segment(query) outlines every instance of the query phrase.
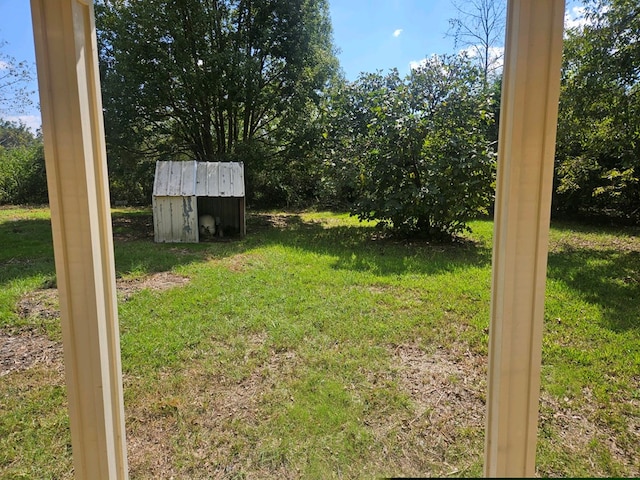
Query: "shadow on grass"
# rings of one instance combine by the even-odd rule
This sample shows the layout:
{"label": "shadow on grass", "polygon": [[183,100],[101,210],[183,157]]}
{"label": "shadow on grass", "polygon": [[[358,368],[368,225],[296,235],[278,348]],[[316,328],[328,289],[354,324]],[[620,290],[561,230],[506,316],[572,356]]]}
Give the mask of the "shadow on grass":
{"label": "shadow on grass", "polygon": [[[167,271],[177,266],[212,258],[222,258],[242,253],[253,248],[266,245],[277,245],[335,257],[333,268],[340,270],[367,271],[380,275],[431,274],[490,264],[491,250],[468,241],[455,244],[431,244],[421,240],[396,240],[383,237],[375,227],[364,225],[347,226],[343,225],[331,226],[314,221],[305,221],[298,215],[250,214],[248,220],[248,235],[244,238],[234,237],[196,244],[153,244],[153,221],[150,211],[133,210],[129,211],[113,211],[112,216],[117,277]],[[38,275],[55,276],[50,221],[41,219],[6,221],[0,224],[0,241],[5,248],[0,256],[0,286],[17,279]]]}
{"label": "shadow on grass", "polygon": [[11,220],[0,223],[0,246],[0,287],[16,279],[38,276],[52,277],[55,273],[55,269],[52,242],[51,225],[49,220],[41,219],[33,219],[27,220],[22,219],[18,220]]}
{"label": "shadow on grass", "polygon": [[[434,274],[487,266],[491,263],[491,249],[468,241],[457,244],[431,244],[421,240],[397,240],[383,237],[375,227],[366,225],[342,225],[332,226],[314,221],[306,221],[299,215],[274,215],[259,213],[248,215],[248,235],[244,238],[228,238],[210,243],[190,244],[153,244],[153,223],[150,211],[114,211],[112,217],[115,242],[116,275],[145,274],[168,271],[178,266],[213,258],[229,257],[261,246],[278,245],[334,257],[333,268],[382,275]],[[606,327],[614,331],[640,329],[640,252],[630,249],[591,247],[587,244],[576,247],[564,245],[561,250],[549,254],[548,278],[559,280],[582,295],[585,300],[602,306]],[[42,219],[7,221],[0,223],[0,287],[16,279],[42,276],[48,279],[55,276],[50,221]],[[554,224],[554,230],[577,232],[585,234],[609,232],[618,238],[631,237],[628,229],[610,229],[563,222]]]}
{"label": "shadow on grass", "polygon": [[490,265],[492,251],[485,246],[476,244],[470,241],[461,241],[451,244],[430,243],[423,240],[402,240],[384,237],[376,227],[368,225],[345,225],[331,226],[313,221],[305,221],[298,215],[276,216],[265,214],[253,214],[248,225],[248,242],[256,241],[261,244],[275,244],[290,248],[297,248],[310,252],[335,258],[333,268],[337,270],[348,270],[360,272],[369,272],[379,275],[434,274]]}
{"label": "shadow on grass", "polygon": [[616,332],[623,332],[629,330],[640,330],[640,256],[640,252],[631,250],[627,251],[608,249],[574,248],[566,246],[559,252],[549,254],[548,277],[563,282],[587,301],[601,306],[606,328]]}
{"label": "shadow on grass", "polygon": [[[116,276],[120,277],[135,273],[143,274],[167,271],[177,266],[190,263],[204,257],[202,245],[153,244],[153,226],[151,214],[147,212],[132,211],[130,212],[113,212],[112,217],[116,263]],[[5,286],[16,280],[26,279],[34,277],[46,277],[42,288],[55,287],[55,267],[51,227],[51,222],[47,219],[21,219],[0,221],[0,287]]]}
{"label": "shadow on grass", "polygon": [[640,226],[624,226],[613,224],[590,222],[581,222],[573,220],[553,220],[551,224],[553,230],[559,232],[577,234],[575,233],[590,235],[600,235],[605,234],[614,236],[621,239],[636,237],[640,235]]}

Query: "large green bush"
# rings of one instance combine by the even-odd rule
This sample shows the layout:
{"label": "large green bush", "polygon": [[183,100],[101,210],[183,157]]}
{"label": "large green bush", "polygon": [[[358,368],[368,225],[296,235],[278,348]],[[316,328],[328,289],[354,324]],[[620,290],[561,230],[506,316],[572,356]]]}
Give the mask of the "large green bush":
{"label": "large green bush", "polygon": [[467,229],[467,222],[481,213],[486,213],[493,201],[495,165],[494,147],[488,139],[492,119],[490,97],[483,85],[480,72],[463,57],[431,57],[403,80],[395,70],[385,76],[378,73],[362,75],[355,83],[346,85],[337,93],[327,116],[333,119],[333,128],[325,134],[331,146],[326,160],[336,174],[336,189],[343,189],[350,184],[354,190],[353,213],[363,220],[376,220],[395,232],[406,235],[421,235],[432,238],[451,237]]}
{"label": "large green bush", "polygon": [[47,188],[43,150],[42,145],[35,145],[31,146],[23,146],[7,149],[0,146],[0,204],[43,204],[48,202]]}
{"label": "large green bush", "polygon": [[0,119],[0,204],[40,204],[47,203],[48,199],[43,148],[41,139],[33,134],[24,124],[7,121]]}

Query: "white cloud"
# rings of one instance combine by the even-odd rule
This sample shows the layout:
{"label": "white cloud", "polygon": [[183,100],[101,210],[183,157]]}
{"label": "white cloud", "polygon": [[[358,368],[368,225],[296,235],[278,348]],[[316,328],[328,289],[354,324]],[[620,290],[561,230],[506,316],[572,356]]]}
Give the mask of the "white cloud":
{"label": "white cloud", "polygon": [[20,122],[24,124],[34,133],[35,133],[37,129],[41,127],[41,115],[19,115],[17,116],[8,116],[4,119],[13,122]]}
{"label": "white cloud", "polygon": [[416,70],[431,64],[432,65],[439,65],[441,62],[440,57],[436,54],[432,54],[431,56],[418,60],[410,61],[409,66],[411,70]]}
{"label": "white cloud", "polygon": [[393,36],[397,38],[398,37],[400,36],[403,31],[403,29],[397,29],[393,32]]}
{"label": "white cloud", "polygon": [[409,64],[411,70],[416,70],[427,65],[428,60],[425,57],[425,59],[410,61]]}
{"label": "white cloud", "polygon": [[9,68],[10,66],[10,64],[1,60],[0,61],[0,70],[5,70]]}
{"label": "white cloud", "polygon": [[580,30],[584,27],[590,25],[594,25],[598,16],[606,14],[611,8],[607,5],[598,6],[597,14],[594,19],[594,15],[587,16],[588,12],[587,8],[580,6],[575,6],[565,13],[564,24],[565,31],[572,29],[576,29]]}
{"label": "white cloud", "polygon": [[[502,70],[504,59],[504,47],[489,47],[488,69],[490,73],[500,73]],[[462,55],[466,55],[468,58],[473,59],[479,57],[484,54],[483,46],[473,45],[458,51]]]}
{"label": "white cloud", "polygon": [[586,13],[586,8],[581,6],[574,6],[569,10],[565,12],[564,21],[564,25],[565,29],[581,28],[589,23],[585,15]]}
{"label": "white cloud", "polygon": [[[491,74],[500,74],[503,67],[504,47],[491,47],[489,50],[489,70]],[[436,64],[441,61],[437,55],[434,54],[420,60],[409,61],[409,66],[411,70],[416,70],[430,64]],[[480,49],[476,47],[472,46],[459,51],[459,55],[465,55],[469,58],[472,59],[480,55]]]}

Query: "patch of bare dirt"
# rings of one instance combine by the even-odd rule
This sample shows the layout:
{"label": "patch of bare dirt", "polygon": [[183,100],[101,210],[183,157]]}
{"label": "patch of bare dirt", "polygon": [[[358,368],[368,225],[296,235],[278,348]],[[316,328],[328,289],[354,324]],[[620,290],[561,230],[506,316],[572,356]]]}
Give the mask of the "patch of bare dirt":
{"label": "patch of bare dirt", "polygon": [[377,294],[383,294],[392,291],[394,287],[389,285],[372,285],[367,287],[367,289],[370,293]]}
{"label": "patch of bare dirt", "polygon": [[[61,345],[48,339],[33,329],[22,329],[15,332],[0,331],[0,377],[15,371],[25,370],[37,364],[54,365],[61,365]],[[55,287],[30,292],[20,299],[16,306],[16,311],[21,318],[29,318],[43,320],[48,320],[60,318],[58,292]],[[146,289],[162,291],[189,283],[189,278],[169,272],[163,272],[136,279],[117,279],[117,290],[122,301],[127,301],[132,295],[141,290]]]}
{"label": "patch of bare dirt", "polygon": [[414,345],[402,345],[395,349],[394,354],[399,366],[401,384],[417,404],[415,421],[429,412],[429,426],[440,436],[447,435],[436,427],[452,421],[457,423],[484,425],[485,408],[484,395],[486,388],[486,359],[468,352],[457,357],[445,350],[439,349],[431,354]]}
{"label": "patch of bare dirt", "polygon": [[56,288],[48,288],[46,289],[41,289],[30,292],[23,296],[18,302],[16,306],[16,311],[21,318],[55,319],[60,317],[59,308],[58,292]]}
{"label": "patch of bare dirt", "polygon": [[298,214],[264,214],[253,214],[248,217],[249,222],[253,228],[265,228],[286,229],[292,226],[299,225],[303,222]]}
{"label": "patch of bare dirt", "polygon": [[[244,358],[237,361],[254,366],[245,377],[238,379],[207,366],[207,359],[193,362],[184,370],[185,385],[178,396],[168,397],[157,393],[148,402],[138,401],[128,415],[128,450],[131,475],[138,478],[222,478],[241,477],[248,471],[254,472],[257,478],[291,478],[292,474],[283,469],[271,469],[267,472],[258,473],[252,459],[252,449],[243,429],[257,425],[262,419],[259,414],[260,404],[265,395],[272,393],[280,377],[291,375],[295,365],[295,352],[269,352],[266,356],[263,351],[266,334],[258,334],[247,337]],[[209,360],[216,355],[216,342],[206,354]],[[229,345],[219,344],[221,350],[229,350]],[[179,458],[186,451],[187,458]]]}
{"label": "patch of bare dirt", "polygon": [[394,434],[402,447],[401,451],[394,452],[402,475],[419,475],[429,472],[445,475],[462,475],[470,465],[460,466],[458,458],[464,452],[467,457],[473,450],[481,452],[478,440],[482,438],[486,408],[484,399],[486,387],[486,359],[469,351],[453,353],[443,349],[428,352],[416,345],[406,344],[396,346],[392,352],[393,363],[397,368],[397,380],[401,388],[409,397],[413,406],[412,415],[390,421],[382,419],[374,420],[373,428],[378,441],[384,444],[389,434]]}
{"label": "patch of bare dirt", "polygon": [[153,217],[150,215],[112,215],[112,220],[113,238],[117,241],[129,241],[149,239],[153,239]]}
{"label": "patch of bare dirt", "polygon": [[116,284],[117,290],[123,301],[127,301],[134,294],[142,290],[164,291],[175,287],[182,286],[190,282],[190,278],[170,272],[161,272],[139,278],[126,280],[122,279],[117,279]]}
{"label": "patch of bare dirt", "polygon": [[[640,428],[637,417],[628,418],[627,427],[631,438],[635,438],[630,449],[618,443],[616,439],[617,435],[606,425],[597,421],[596,416],[597,404],[590,389],[584,388],[583,393],[584,399],[579,408],[573,407],[569,399],[557,399],[544,392],[540,396],[539,429],[551,429],[560,439],[564,450],[576,455],[587,456],[591,464],[591,469],[590,473],[594,476],[606,476],[608,472],[600,471],[592,457],[598,456],[589,445],[592,440],[597,439],[605,443],[607,449],[613,459],[628,468],[631,477],[640,477],[640,460],[637,454],[637,445],[640,445]],[[542,472],[544,476],[556,476],[559,472]]]}
{"label": "patch of bare dirt", "polygon": [[[411,399],[414,407],[412,418],[405,418],[376,425],[377,436],[382,443],[392,429],[405,446],[400,453],[403,475],[420,475],[426,471],[437,472],[441,475],[463,475],[468,467],[449,460],[455,452],[465,448],[481,457],[482,453],[486,411],[486,389],[487,363],[486,358],[473,353],[440,349],[430,353],[415,345],[401,345],[396,347],[393,353],[398,369],[398,379],[401,386]],[[557,399],[546,393],[541,393],[539,426],[540,430],[551,430],[561,441],[559,448],[587,459],[591,463],[593,476],[608,474],[597,468],[599,453],[589,445],[594,439],[603,442],[614,461],[625,466],[632,477],[640,476],[640,462],[636,448],[640,441],[640,423],[637,417],[627,417],[625,421],[629,435],[625,441],[606,424],[597,420],[598,403],[589,389],[584,389],[584,400],[577,406],[567,399]],[[557,475],[562,472],[538,472],[544,476]],[[448,471],[441,468],[450,464],[457,466]],[[640,402],[630,400],[636,410]]]}
{"label": "patch of bare dirt", "polygon": [[[54,319],[60,316],[59,308],[58,291],[56,288],[48,288],[46,289],[41,289],[30,292],[21,298],[17,304],[16,309],[18,315],[22,318]],[[147,289],[157,291],[163,291],[178,286],[186,285],[189,281],[189,278],[169,272],[161,272],[139,278],[131,279],[117,279],[116,283],[117,291],[122,301],[126,301],[130,299],[132,295],[142,290]]]}
{"label": "patch of bare dirt", "polygon": [[129,472],[132,478],[147,478],[151,479],[160,478],[179,478],[174,457],[172,440],[175,436],[177,431],[177,423],[171,416],[163,415],[137,417],[133,414],[127,414],[126,424],[127,428],[127,443]]}
{"label": "patch of bare dirt", "polygon": [[[297,358],[294,351],[264,351],[265,335],[254,335],[247,338],[243,363],[255,366],[243,379],[235,379],[220,372],[214,373],[203,360],[192,363],[184,371],[187,391],[179,397],[164,397],[157,392],[149,402],[140,402],[128,416],[129,457],[132,475],[141,478],[228,478],[245,475],[257,478],[297,478],[292,465],[259,461],[254,454],[261,441],[246,433],[263,421],[260,411],[266,395],[271,401],[281,379],[295,375]],[[373,388],[387,381],[397,382],[401,390],[410,398],[412,407],[408,413],[386,415],[384,404],[374,409],[363,420],[373,433],[376,445],[380,445],[384,455],[371,459],[380,464],[379,472],[393,464],[397,470],[389,473],[408,476],[435,475],[465,476],[473,462],[481,462],[484,442],[486,375],[486,357],[458,348],[427,351],[415,344],[404,344],[390,348],[394,371],[368,374]],[[541,425],[551,426],[562,441],[560,448],[582,455],[597,455],[588,451],[588,442],[594,438],[609,438],[607,445],[613,458],[628,467],[633,476],[638,474],[631,453],[617,445],[613,434],[591,419],[588,411],[580,411],[543,393],[541,401]],[[221,351],[230,347],[219,344]]]}
{"label": "patch of bare dirt", "polygon": [[225,266],[230,272],[243,272],[255,267],[263,266],[265,262],[264,256],[254,253],[243,253],[220,259],[212,258],[208,261]]}
{"label": "patch of bare dirt", "polygon": [[52,341],[32,329],[22,329],[12,334],[4,332],[0,332],[0,377],[7,375],[12,372],[25,370],[36,365],[44,365],[58,369],[62,369],[62,347],[60,343]]}

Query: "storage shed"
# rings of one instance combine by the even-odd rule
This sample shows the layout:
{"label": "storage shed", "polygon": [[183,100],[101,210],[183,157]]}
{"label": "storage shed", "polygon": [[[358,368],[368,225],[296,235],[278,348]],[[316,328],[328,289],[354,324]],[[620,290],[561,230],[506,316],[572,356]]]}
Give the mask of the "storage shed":
{"label": "storage shed", "polygon": [[243,163],[230,162],[159,161],[156,165],[153,195],[154,238],[155,242],[171,242],[196,243],[200,241],[202,236],[246,235],[244,171]]}

